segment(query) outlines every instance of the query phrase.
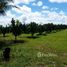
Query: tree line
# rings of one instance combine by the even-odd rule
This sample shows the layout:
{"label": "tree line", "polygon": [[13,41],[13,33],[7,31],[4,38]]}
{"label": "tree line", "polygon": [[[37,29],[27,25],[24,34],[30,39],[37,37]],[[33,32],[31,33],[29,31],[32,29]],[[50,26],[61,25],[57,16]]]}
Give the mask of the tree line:
{"label": "tree line", "polygon": [[22,33],[27,34],[31,34],[31,37],[34,37],[34,34],[37,33],[40,35],[44,34],[43,33],[47,34],[48,33],[59,31],[67,28],[67,25],[63,24],[55,24],[51,23],[45,24],[40,25],[42,24],[38,24],[34,22],[28,23],[30,24],[24,24],[26,23],[22,24],[19,20],[14,20],[14,18],[12,18],[11,23],[11,25],[5,27],[1,25],[0,26],[0,33],[4,35],[2,36],[5,37],[6,33],[11,33],[15,36],[15,40],[17,40],[17,36],[21,35]]}

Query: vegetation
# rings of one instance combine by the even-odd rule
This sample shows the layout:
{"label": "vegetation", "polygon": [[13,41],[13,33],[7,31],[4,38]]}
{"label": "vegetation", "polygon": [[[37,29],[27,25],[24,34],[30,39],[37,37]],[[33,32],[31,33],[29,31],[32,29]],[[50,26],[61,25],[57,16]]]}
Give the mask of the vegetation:
{"label": "vegetation", "polygon": [[21,24],[18,19],[15,23],[15,20],[12,18],[11,24],[12,22],[11,26],[11,30],[14,36],[15,36],[15,40],[17,40],[17,36],[19,36],[21,34],[22,30],[21,31],[21,26],[20,26]]}
{"label": "vegetation", "polygon": [[37,31],[37,24],[35,22],[31,22],[28,26],[28,30],[30,34],[31,32],[32,38],[34,35]]}
{"label": "vegetation", "polygon": [[[4,39],[0,33],[0,66],[2,67],[6,67],[4,66],[9,67],[19,67],[17,66],[21,67],[25,67],[23,66],[30,67],[39,67],[43,65],[43,66],[52,67],[56,66],[57,67],[63,67],[67,66],[67,28],[66,30],[60,31],[55,33],[47,34],[47,36],[41,35],[38,37],[40,38],[30,39],[26,37],[31,35],[29,34],[22,34],[18,37],[17,38],[18,42],[16,43],[13,42],[14,36],[10,33],[11,34],[6,34],[7,37],[5,37],[5,42]],[[11,49],[10,57],[10,61],[8,62],[4,62],[2,59],[2,55],[3,49],[6,47],[10,47]],[[43,55],[45,56],[40,57],[39,58],[37,54],[40,52],[46,55]],[[53,54],[57,56],[46,56],[50,54]]]}
{"label": "vegetation", "polygon": [[0,0],[0,14],[4,15],[6,11],[7,10],[11,8],[11,5],[8,5],[9,3],[13,1],[14,0]]}
{"label": "vegetation", "polygon": [[[14,18],[12,18],[11,23],[11,25],[5,27],[1,25],[0,26],[0,67],[67,67],[67,25],[61,24],[56,24],[58,25],[51,23],[41,25],[40,23],[40,25],[35,23],[36,22],[32,22],[28,24],[24,24],[26,23],[22,24],[19,20],[14,20]],[[13,5],[9,5],[10,2],[13,2],[13,0],[0,0],[0,14],[4,15],[6,11],[7,10],[11,8],[12,7],[18,8],[17,6]],[[43,35],[41,34],[47,34],[47,36]],[[4,51],[2,50],[5,49]]]}
{"label": "vegetation", "polygon": [[14,7],[20,10],[20,8],[14,5],[9,4],[11,3],[15,3],[13,1],[15,0],[0,0],[0,15],[5,15],[7,10],[8,10],[13,7]]}
{"label": "vegetation", "polygon": [[[45,24],[41,25],[39,25],[34,22],[32,22],[28,24],[20,24],[22,23],[18,20],[14,20],[14,18],[12,18],[11,23],[11,25],[5,27],[1,25],[0,28],[0,67],[6,67],[4,66],[9,67],[45,67],[43,66],[48,67],[63,67],[67,66],[67,25],[60,24],[56,25],[52,23]],[[5,57],[9,57],[10,60],[6,62],[6,60],[4,63],[3,56],[3,49],[5,49],[6,48],[10,48],[11,50],[10,52],[8,50],[7,54],[7,56],[4,52],[4,59]],[[45,33],[48,35],[46,36],[41,34],[43,34]],[[8,55],[8,51],[10,53]],[[7,59],[9,58],[5,58]],[[38,35],[39,34],[41,35]]]}
{"label": "vegetation", "polygon": [[11,21],[11,25],[10,25],[7,27],[8,26],[4,27],[1,25],[0,28],[0,33],[2,33],[5,38],[5,34],[7,33],[11,33],[15,36],[15,40],[18,38],[16,37],[22,34],[22,33],[27,34],[25,33],[31,34],[32,39],[34,37],[34,33],[35,35],[36,33],[42,35],[44,33],[48,33],[46,34],[53,32],[55,32],[63,30],[67,28],[67,25],[60,24],[56,25],[52,23],[45,24],[41,25],[39,25],[34,22],[32,22],[28,24],[23,24],[18,20],[14,20],[14,18],[13,17]]}
{"label": "vegetation", "polygon": [[41,36],[44,31],[45,31],[42,25],[38,25],[38,31]]}

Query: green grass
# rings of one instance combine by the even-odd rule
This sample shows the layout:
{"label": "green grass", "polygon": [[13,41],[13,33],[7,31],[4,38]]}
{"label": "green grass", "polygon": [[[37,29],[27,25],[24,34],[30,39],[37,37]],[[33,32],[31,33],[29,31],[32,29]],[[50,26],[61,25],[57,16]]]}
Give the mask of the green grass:
{"label": "green grass", "polygon": [[[2,45],[0,44],[1,47],[0,48],[0,67],[66,67],[67,65],[67,30],[62,30],[64,31],[60,31],[55,33],[47,34],[47,36],[42,35],[38,36],[39,37],[34,39],[32,38],[26,38],[31,35],[29,34],[23,34],[18,37],[18,40],[21,42],[15,43],[13,42],[14,38],[15,37],[11,34],[7,34],[7,37],[4,38],[4,36],[3,38],[1,34],[0,36],[0,40],[2,43]],[[3,49],[6,47],[10,47],[11,49],[11,53],[10,55],[11,57],[9,62],[4,62],[2,59],[2,55]],[[40,53],[43,55],[40,57],[38,57],[38,53]],[[50,54],[57,55],[55,56],[47,56]]]}

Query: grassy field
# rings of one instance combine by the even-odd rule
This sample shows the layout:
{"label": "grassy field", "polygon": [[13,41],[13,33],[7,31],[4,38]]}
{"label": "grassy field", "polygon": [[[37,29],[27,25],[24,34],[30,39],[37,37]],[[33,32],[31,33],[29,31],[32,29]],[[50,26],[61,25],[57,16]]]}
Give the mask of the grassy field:
{"label": "grassy field", "polygon": [[[47,36],[43,35],[41,35],[36,38],[29,38],[27,37],[31,35],[29,34],[23,34],[18,37],[18,41],[17,43],[13,42],[14,38],[15,37],[11,34],[7,34],[5,38],[0,35],[0,67],[67,67],[67,30],[62,30],[64,31],[60,31],[55,33],[47,34]],[[10,47],[11,49],[10,57],[11,55],[11,57],[9,62],[6,62],[2,60],[2,55],[3,49],[6,47]]]}

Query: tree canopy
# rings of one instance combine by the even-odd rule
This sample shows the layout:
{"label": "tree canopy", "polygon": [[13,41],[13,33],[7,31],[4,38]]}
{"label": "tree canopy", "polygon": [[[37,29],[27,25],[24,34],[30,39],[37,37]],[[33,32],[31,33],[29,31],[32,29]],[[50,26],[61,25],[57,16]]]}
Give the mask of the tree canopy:
{"label": "tree canopy", "polygon": [[13,0],[0,0],[0,15],[4,15],[6,11],[7,10],[11,8],[11,5],[8,4],[11,2],[13,2]]}

